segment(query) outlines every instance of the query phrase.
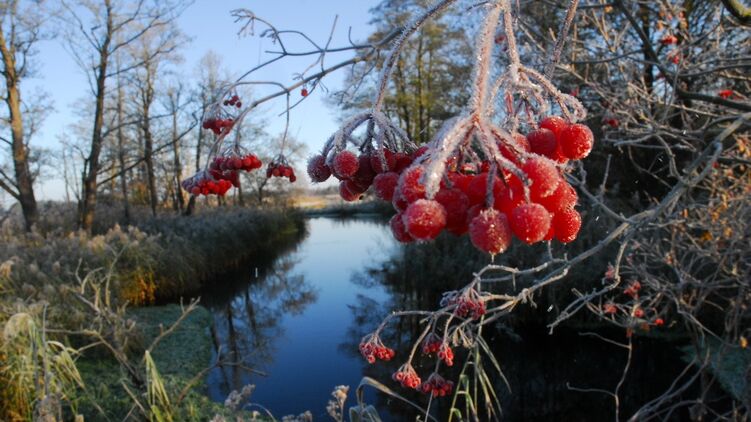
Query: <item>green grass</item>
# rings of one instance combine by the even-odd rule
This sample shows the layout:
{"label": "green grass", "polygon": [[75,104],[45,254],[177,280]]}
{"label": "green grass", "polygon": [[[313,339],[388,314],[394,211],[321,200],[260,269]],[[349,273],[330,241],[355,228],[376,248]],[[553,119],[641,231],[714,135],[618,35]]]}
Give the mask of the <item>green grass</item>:
{"label": "green grass", "polygon": [[[154,350],[152,355],[162,378],[173,400],[189,381],[210,364],[212,351],[210,328],[212,317],[208,310],[200,306],[189,315],[171,335],[163,339]],[[124,377],[116,361],[98,356],[80,358],[77,364],[86,385],[86,392],[81,399],[79,411],[84,415],[86,420],[103,420],[107,418],[120,421],[129,411],[133,403],[122,386],[121,381]],[[143,344],[149,344],[160,333],[160,326],[166,328],[177,320],[181,313],[180,306],[170,305],[133,309],[127,315],[135,320],[143,337]],[[205,385],[202,380],[195,385],[176,411],[176,420],[195,421],[203,421],[211,419],[215,414],[224,412],[223,405],[210,401],[205,395]],[[92,403],[97,403],[106,414],[104,416]]]}

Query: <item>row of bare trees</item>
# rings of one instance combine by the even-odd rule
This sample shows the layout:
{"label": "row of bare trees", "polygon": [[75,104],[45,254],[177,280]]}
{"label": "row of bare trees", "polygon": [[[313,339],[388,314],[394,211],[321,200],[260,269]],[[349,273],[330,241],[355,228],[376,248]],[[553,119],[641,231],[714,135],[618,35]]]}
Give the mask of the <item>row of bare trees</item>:
{"label": "row of bare trees", "polygon": [[[199,129],[203,111],[213,100],[221,84],[229,77],[216,53],[207,52],[190,81],[186,80],[180,51],[188,46],[189,40],[180,30],[177,20],[191,2],[183,0],[68,0],[52,4],[41,1],[9,0],[0,2],[0,52],[2,56],[3,98],[8,110],[2,116],[0,139],[7,145],[0,160],[0,188],[20,204],[27,231],[39,220],[35,183],[43,167],[37,158],[38,148],[30,143],[46,110],[22,98],[23,82],[39,74],[36,52],[40,42],[53,42],[53,36],[69,52],[87,79],[89,90],[80,94],[80,119],[68,134],[57,134],[62,142],[62,165],[44,169],[65,179],[66,198],[77,200],[78,227],[89,232],[92,228],[98,199],[102,195],[119,200],[123,205],[125,222],[132,218],[132,204],[147,205],[153,215],[161,206],[189,212],[195,206],[195,197],[188,200],[178,184],[185,175],[204,166],[212,137]],[[247,121],[237,135],[252,143],[264,135],[256,122]],[[249,180],[263,198],[264,180]],[[270,158],[275,153],[270,149],[260,153]]]}

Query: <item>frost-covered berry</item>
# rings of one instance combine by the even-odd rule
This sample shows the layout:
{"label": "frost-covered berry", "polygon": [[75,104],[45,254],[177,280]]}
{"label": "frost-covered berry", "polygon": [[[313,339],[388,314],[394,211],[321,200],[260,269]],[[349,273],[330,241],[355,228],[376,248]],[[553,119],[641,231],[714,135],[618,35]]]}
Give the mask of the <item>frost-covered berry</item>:
{"label": "frost-covered berry", "polygon": [[315,155],[308,160],[307,171],[309,176],[312,182],[318,183],[326,181],[331,175],[331,170],[327,164],[326,164],[324,155]]}
{"label": "frost-covered berry", "polygon": [[573,208],[576,204],[578,200],[578,196],[574,188],[567,182],[561,178],[557,188],[553,193],[545,197],[539,197],[533,196],[533,201],[542,205],[551,213],[557,213],[563,210]]}
{"label": "frost-covered berry", "polygon": [[552,194],[558,186],[560,178],[557,168],[550,160],[538,155],[526,161],[522,167],[523,170],[532,183],[530,187],[530,195],[542,197]]}
{"label": "frost-covered berry", "polygon": [[454,188],[456,188],[460,190],[466,194],[468,190],[469,183],[472,181],[473,177],[472,175],[459,173],[449,173],[448,178]]}
{"label": "frost-covered berry", "polygon": [[403,172],[400,177],[397,190],[406,202],[411,203],[419,199],[425,198],[425,187],[420,182],[424,170],[420,167],[412,167]]}
{"label": "frost-covered berry", "polygon": [[512,235],[510,226],[506,215],[501,212],[491,208],[481,212],[472,221],[469,228],[470,238],[474,246],[481,250],[494,255],[504,252],[510,244]]}
{"label": "frost-covered berry", "polygon": [[404,213],[403,220],[408,233],[416,240],[430,240],[435,239],[446,225],[446,211],[437,201],[421,199],[411,203]]}
{"label": "frost-covered berry", "polygon": [[393,235],[396,240],[403,243],[408,243],[414,241],[411,235],[407,231],[403,219],[403,213],[398,213],[392,217],[390,221],[390,227]]}
{"label": "frost-covered berry", "polygon": [[577,236],[581,227],[582,220],[580,215],[575,209],[568,209],[557,213],[553,216],[552,223],[555,233],[556,239],[563,243],[569,243],[576,239]]}
{"label": "frost-covered berry", "polygon": [[383,150],[384,160],[386,164],[385,169],[381,160],[380,154],[374,151],[369,157],[371,166],[373,170],[377,173],[382,173],[387,172],[391,169],[395,167],[397,160],[395,155],[392,151],[388,150]]}
{"label": "frost-covered berry", "polygon": [[359,199],[362,192],[354,192],[350,190],[351,185],[348,185],[347,181],[341,181],[339,188],[340,197],[347,202],[351,202]]}
{"label": "frost-covered berry", "polygon": [[529,203],[521,205],[514,209],[510,216],[510,225],[513,232],[519,239],[528,244],[536,243],[544,239],[549,230],[551,222],[551,215],[543,206],[535,203]]}
{"label": "frost-covered berry", "polygon": [[494,208],[510,215],[513,210],[524,202],[525,198],[523,184],[517,176],[511,175],[502,190],[495,197],[493,208]]}
{"label": "frost-covered berry", "polygon": [[[488,175],[487,171],[474,176],[468,185],[466,191],[469,201],[471,205],[479,204],[483,204],[486,202]],[[499,196],[504,188],[501,181],[498,177],[494,177],[493,192],[493,198]]]}
{"label": "frost-covered berry", "polygon": [[415,160],[427,152],[429,148],[425,145],[423,145],[412,153],[411,157],[414,161]]}
{"label": "frost-covered berry", "polygon": [[348,178],[353,176],[357,172],[359,165],[358,157],[353,153],[349,151],[341,151],[334,157],[333,164],[333,173],[339,178]]}
{"label": "frost-covered berry", "polygon": [[542,120],[539,125],[542,129],[543,128],[547,129],[553,132],[557,136],[555,137],[559,136],[560,132],[569,125],[567,121],[563,118],[559,116],[549,116]]}
{"label": "frost-covered berry", "polygon": [[413,160],[411,156],[407,154],[403,153],[395,153],[394,156],[396,160],[394,165],[390,167],[393,172],[401,173],[405,169],[409,167],[413,162]]}
{"label": "frost-covered berry", "polygon": [[529,142],[531,152],[549,157],[552,157],[555,153],[557,146],[557,141],[554,132],[549,129],[541,128],[531,132],[527,135],[527,139]]}
{"label": "frost-covered berry", "polygon": [[462,191],[455,189],[442,189],[436,194],[434,199],[443,206],[446,212],[447,228],[461,230],[466,223],[467,215],[467,211],[469,207],[469,201],[466,195]]}
{"label": "frost-covered berry", "polygon": [[585,158],[591,151],[594,141],[594,137],[592,132],[587,126],[580,124],[573,124],[562,130],[559,137],[562,151],[565,156],[570,159],[577,160]]}
{"label": "frost-covered berry", "polygon": [[388,172],[384,173],[380,173],[374,178],[373,183],[375,193],[378,198],[385,201],[392,201],[395,189],[399,179],[399,175],[394,172]]}

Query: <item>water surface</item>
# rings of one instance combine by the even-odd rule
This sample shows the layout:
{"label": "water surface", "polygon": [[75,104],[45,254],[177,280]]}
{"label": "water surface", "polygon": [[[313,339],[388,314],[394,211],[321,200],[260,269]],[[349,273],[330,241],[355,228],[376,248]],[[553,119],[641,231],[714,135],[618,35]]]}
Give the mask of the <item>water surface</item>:
{"label": "water surface", "polygon": [[[455,274],[443,274],[433,268],[439,262],[456,258],[453,252],[461,245],[448,238],[448,248],[420,246],[409,254],[393,240],[385,220],[372,218],[340,219],[321,217],[309,219],[307,236],[283,251],[276,251],[247,264],[242,271],[217,279],[203,295],[203,302],[214,312],[214,342],[224,358],[240,361],[251,370],[237,366],[223,366],[212,371],[207,378],[210,398],[222,402],[231,391],[253,383],[256,387],[251,400],[270,410],[277,417],[311,411],[316,420],[327,420],[325,406],[335,385],[352,386],[348,405],[355,405],[354,390],[364,376],[370,376],[424,405],[428,400],[415,392],[402,390],[389,377],[403,361],[420,328],[415,320],[398,320],[383,332],[382,339],[398,352],[395,360],[368,366],[356,350],[361,337],[372,331],[388,312],[395,309],[434,309],[443,291],[459,287]],[[503,420],[543,421],[552,420],[613,420],[613,398],[599,393],[581,393],[568,387],[612,390],[620,379],[627,357],[623,350],[591,336],[582,336],[577,330],[563,328],[550,335],[539,315],[530,314],[533,318],[484,332],[509,382],[511,390],[496,376],[496,391],[503,406]],[[620,395],[624,415],[663,393],[684,366],[675,345],[655,338],[636,338],[634,357]],[[384,421],[415,420],[415,411],[369,388],[365,400],[377,408]],[[440,421],[447,415],[450,398],[433,401],[431,411]],[[433,360],[418,356],[414,366],[423,377],[432,371]],[[456,349],[458,366],[441,371],[446,378],[456,380],[465,355]],[[622,343],[626,340],[622,332],[598,329],[598,334]]]}
{"label": "water surface", "polygon": [[208,377],[209,393],[212,400],[223,401],[229,392],[246,384],[256,384],[253,401],[261,404],[278,416],[310,410],[314,416],[323,416],[332,389],[338,385],[349,385],[354,389],[362,378],[364,362],[358,355],[341,347],[343,343],[353,343],[349,336],[354,316],[350,307],[362,296],[379,303],[387,299],[386,290],[379,286],[368,286],[353,282],[365,268],[389,259],[397,245],[381,220],[362,218],[344,220],[320,217],[308,220],[308,236],[299,243],[295,249],[269,261],[251,262],[243,271],[215,283],[211,290],[204,293],[204,302],[213,312],[215,319],[215,339],[225,356],[238,356],[250,367],[267,375],[262,376],[237,367],[224,367],[213,370]]}

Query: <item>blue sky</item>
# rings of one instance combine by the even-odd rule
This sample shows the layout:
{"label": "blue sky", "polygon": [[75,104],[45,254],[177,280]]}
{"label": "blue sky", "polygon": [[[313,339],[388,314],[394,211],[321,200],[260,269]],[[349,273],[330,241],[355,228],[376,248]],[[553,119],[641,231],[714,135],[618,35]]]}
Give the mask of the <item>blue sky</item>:
{"label": "blue sky", "polygon": [[[237,37],[238,26],[230,14],[232,9],[245,8],[273,23],[279,29],[296,29],[304,32],[318,43],[324,44],[329,35],[334,18],[339,15],[332,46],[348,44],[347,32],[351,26],[353,39],[362,40],[373,31],[369,24],[369,10],[378,0],[244,0],[196,0],[179,19],[179,26],[192,40],[182,51],[184,61],[177,71],[192,76],[197,63],[207,51],[213,50],[221,56],[225,68],[236,77],[268,57],[262,51],[275,48],[269,39],[260,39],[257,32],[255,37]],[[60,148],[58,137],[80,118],[75,103],[90,92],[84,73],[80,70],[59,40],[40,42],[38,60],[38,77],[26,81],[22,87],[24,97],[28,100],[39,86],[46,92],[45,99],[53,104],[54,110],[44,123],[40,132],[31,144],[55,150]],[[336,129],[336,111],[326,107],[321,93],[315,93],[292,112],[290,133],[308,145],[310,152],[319,149],[328,136]],[[258,72],[253,80],[272,80],[284,83],[291,83],[293,74],[306,68],[314,58],[288,58]],[[62,199],[64,194],[63,181],[49,172],[37,185],[37,196],[42,199]],[[284,105],[281,99],[258,108],[258,112],[264,116],[268,123],[267,131],[272,134],[282,132],[283,119],[275,117]],[[327,77],[323,82],[334,90],[341,86],[344,75],[341,71]],[[327,63],[332,64],[350,57],[352,52],[327,56]],[[288,49],[305,48],[305,44],[292,42]]]}

